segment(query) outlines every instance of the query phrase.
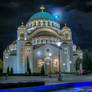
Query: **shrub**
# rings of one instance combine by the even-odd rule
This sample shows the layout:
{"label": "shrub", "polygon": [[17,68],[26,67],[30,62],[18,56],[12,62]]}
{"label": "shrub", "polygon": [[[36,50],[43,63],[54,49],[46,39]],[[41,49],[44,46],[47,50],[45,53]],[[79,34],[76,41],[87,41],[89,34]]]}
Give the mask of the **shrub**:
{"label": "shrub", "polygon": [[45,75],[44,65],[42,65],[41,72],[42,77],[44,75]]}
{"label": "shrub", "polygon": [[13,68],[12,67],[10,73],[12,76],[13,72]]}

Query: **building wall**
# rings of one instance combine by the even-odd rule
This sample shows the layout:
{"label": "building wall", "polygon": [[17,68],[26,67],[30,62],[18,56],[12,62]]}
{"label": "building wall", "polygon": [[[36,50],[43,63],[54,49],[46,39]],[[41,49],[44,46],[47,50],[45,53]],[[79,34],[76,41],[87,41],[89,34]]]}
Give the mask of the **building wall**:
{"label": "building wall", "polygon": [[[52,45],[47,45],[49,44],[42,46],[34,50],[34,59],[33,68],[34,72],[38,72],[38,69],[37,62],[40,58],[44,60],[44,59],[46,56],[46,49],[47,49],[51,50],[48,52],[52,53],[52,58],[57,57],[59,60],[59,53],[60,55],[60,61],[61,71],[64,72],[69,72],[74,70],[72,69],[71,66],[73,63],[72,62],[72,58],[70,56],[71,52],[69,51],[73,50],[69,48],[71,47],[67,47],[67,52],[65,55],[64,50],[65,48],[66,50],[66,47],[62,47],[61,51],[59,48]],[[70,63],[71,60],[71,65]],[[60,51],[59,52],[59,50],[60,50]],[[48,54],[48,53],[47,52],[47,54]],[[64,64],[66,65],[63,65]]]}
{"label": "building wall", "polygon": [[7,60],[4,56],[3,61],[3,73],[7,73],[7,67],[8,69],[8,66],[10,71],[12,67],[13,69],[13,73],[17,73],[17,56],[9,56]]}

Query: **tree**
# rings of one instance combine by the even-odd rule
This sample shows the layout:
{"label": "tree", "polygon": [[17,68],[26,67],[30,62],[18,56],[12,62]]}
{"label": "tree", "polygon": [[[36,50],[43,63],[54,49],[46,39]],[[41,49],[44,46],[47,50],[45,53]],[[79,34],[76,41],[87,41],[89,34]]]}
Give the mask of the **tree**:
{"label": "tree", "polygon": [[31,75],[31,71],[29,63],[29,57],[27,55],[27,74]]}
{"label": "tree", "polygon": [[41,70],[41,75],[45,75],[44,65],[43,63]]}
{"label": "tree", "polygon": [[9,74],[9,65],[7,68],[7,74]]}
{"label": "tree", "polygon": [[82,60],[78,57],[75,62],[75,68],[77,72],[80,68],[80,64],[82,63]]}
{"label": "tree", "polygon": [[88,50],[85,50],[83,54],[83,69],[87,71],[92,71],[92,59],[90,54]]}
{"label": "tree", "polygon": [[2,73],[3,67],[3,62],[1,58],[0,60],[0,73]]}
{"label": "tree", "polygon": [[11,74],[13,74],[13,68],[11,68]]}

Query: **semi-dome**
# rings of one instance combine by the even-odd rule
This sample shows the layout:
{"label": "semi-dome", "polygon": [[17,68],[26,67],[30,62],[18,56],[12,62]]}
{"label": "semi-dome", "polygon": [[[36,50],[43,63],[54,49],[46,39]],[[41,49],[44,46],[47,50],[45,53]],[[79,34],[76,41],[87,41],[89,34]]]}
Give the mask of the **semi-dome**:
{"label": "semi-dome", "polygon": [[57,37],[57,35],[51,32],[45,31],[41,31],[43,32],[38,32],[35,36],[35,37],[44,36],[50,36]]}
{"label": "semi-dome", "polygon": [[57,21],[54,16],[47,12],[39,12],[35,14],[28,20],[30,21],[38,19],[48,19],[53,21]]}

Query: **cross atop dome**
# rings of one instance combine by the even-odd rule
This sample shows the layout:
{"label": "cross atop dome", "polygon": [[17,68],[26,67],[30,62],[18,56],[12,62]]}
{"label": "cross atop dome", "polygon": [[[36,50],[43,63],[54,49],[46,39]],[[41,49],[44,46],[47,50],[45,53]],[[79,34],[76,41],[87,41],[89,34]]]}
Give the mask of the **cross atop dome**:
{"label": "cross atop dome", "polygon": [[22,20],[21,25],[24,25],[24,22]]}
{"label": "cross atop dome", "polygon": [[21,24],[21,28],[24,28],[24,22],[22,20]]}
{"label": "cross atop dome", "polygon": [[44,11],[45,7],[43,6],[40,7],[40,8],[42,12]]}
{"label": "cross atop dome", "polygon": [[64,26],[67,26],[67,24],[64,24]]}

